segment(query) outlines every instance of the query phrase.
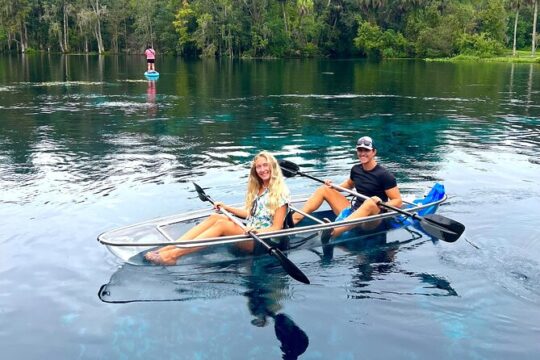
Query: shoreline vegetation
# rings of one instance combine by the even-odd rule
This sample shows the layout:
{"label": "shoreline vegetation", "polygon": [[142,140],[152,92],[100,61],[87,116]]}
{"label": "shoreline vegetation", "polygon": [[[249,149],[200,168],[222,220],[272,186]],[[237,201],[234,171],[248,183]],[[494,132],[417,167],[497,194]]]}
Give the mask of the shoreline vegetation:
{"label": "shoreline vegetation", "polygon": [[[419,60],[429,62],[448,62],[452,63],[465,62],[490,62],[513,63],[536,63],[540,64],[540,56],[531,56],[530,51],[526,51],[520,50],[516,56],[510,54],[505,56],[484,57],[469,55],[458,55],[453,57],[435,58],[389,58],[379,59],[379,61]],[[136,53],[115,53],[107,52],[100,54],[96,52],[80,53],[66,53],[39,51],[33,51],[24,54],[29,56],[36,55],[53,55],[76,56],[111,56],[134,55],[141,55]],[[238,59],[230,59],[233,60],[258,60],[307,59],[304,57],[269,57],[245,57]],[[329,58],[320,56],[318,57],[309,57],[312,58]]]}
{"label": "shoreline vegetation", "polygon": [[424,59],[428,61],[459,61],[540,62],[537,54],[538,0],[249,0],[0,0],[0,53],[125,54],[140,54],[150,44],[160,53],[192,58],[270,59],[285,58],[315,58]]}
{"label": "shoreline vegetation", "polygon": [[423,60],[430,62],[495,62],[518,63],[540,63],[540,55],[536,55],[532,56],[530,51],[518,50],[515,57],[511,53],[505,56],[482,57],[478,56],[466,55],[458,55],[454,57],[448,58],[427,58]]}

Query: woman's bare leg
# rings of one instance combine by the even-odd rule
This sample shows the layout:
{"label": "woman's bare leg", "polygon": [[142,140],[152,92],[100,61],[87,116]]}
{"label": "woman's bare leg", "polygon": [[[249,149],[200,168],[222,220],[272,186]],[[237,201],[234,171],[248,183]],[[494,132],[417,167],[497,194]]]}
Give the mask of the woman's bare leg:
{"label": "woman's bare leg", "polygon": [[[180,248],[175,245],[169,245],[152,252],[145,255],[145,259],[152,261],[154,257],[157,257],[160,263],[169,264],[174,264],[177,258],[183,255],[186,255],[197,250],[201,247],[190,247]],[[219,220],[228,219],[223,215],[214,213],[212,214],[202,222],[193,227],[181,236],[178,240],[191,240],[197,238],[199,235],[215,225]]]}
{"label": "woman's bare leg", "polygon": [[197,238],[201,234],[210,228],[213,227],[216,222],[220,220],[227,220],[226,216],[221,214],[214,213],[212,214],[202,222],[189,230],[180,237],[179,240],[189,240]]}
{"label": "woman's bare leg", "polygon": [[[213,214],[213,215],[189,231],[180,238],[180,240],[191,240],[243,234],[244,230],[223,215]],[[193,252],[197,251],[202,247],[180,248],[174,245],[170,245],[159,250],[160,263],[167,265],[174,265],[179,257],[186,255]],[[187,234],[191,236],[195,234],[195,236],[188,238]],[[151,260],[152,255],[149,255],[148,259]]]}
{"label": "woman's bare leg", "polygon": [[[210,215],[210,216],[200,223],[193,227],[181,236],[178,240],[191,240],[196,238],[200,234],[205,231],[209,228],[213,226],[218,220],[227,218],[223,215],[215,213]],[[169,245],[157,250],[160,252],[173,249],[178,247],[175,245]],[[184,248],[186,250],[190,248]]]}
{"label": "woman's bare leg", "polygon": [[255,245],[255,243],[254,245],[255,240],[247,240],[235,244],[236,247],[241,250],[247,253],[252,253],[254,249]]}
{"label": "woman's bare leg", "polygon": [[244,233],[244,230],[234,222],[223,216],[223,218],[217,220],[213,226],[209,227],[204,231],[194,238],[197,239],[208,238],[215,237],[236,235],[240,235]]}

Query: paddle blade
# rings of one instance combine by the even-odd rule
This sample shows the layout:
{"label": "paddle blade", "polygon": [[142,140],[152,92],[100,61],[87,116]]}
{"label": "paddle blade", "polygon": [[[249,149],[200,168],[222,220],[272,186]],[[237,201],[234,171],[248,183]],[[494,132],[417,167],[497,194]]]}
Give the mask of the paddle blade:
{"label": "paddle blade", "polygon": [[199,199],[203,201],[209,201],[209,198],[204,191],[200,186],[193,182],[193,184],[198,194]]}
{"label": "paddle blade", "polygon": [[306,284],[310,284],[310,282],[306,275],[290,260],[278,249],[274,248],[270,248],[270,254],[275,257],[279,260],[283,268],[290,276],[298,281]]}
{"label": "paddle blade", "polygon": [[420,223],[425,232],[432,236],[444,241],[449,242],[454,242],[461,236],[465,229],[465,226],[461,223],[438,214],[431,214],[425,216],[421,218]]}
{"label": "paddle blade", "polygon": [[284,176],[287,177],[293,177],[298,174],[299,169],[298,165],[290,161],[286,160],[279,160],[278,162]]}

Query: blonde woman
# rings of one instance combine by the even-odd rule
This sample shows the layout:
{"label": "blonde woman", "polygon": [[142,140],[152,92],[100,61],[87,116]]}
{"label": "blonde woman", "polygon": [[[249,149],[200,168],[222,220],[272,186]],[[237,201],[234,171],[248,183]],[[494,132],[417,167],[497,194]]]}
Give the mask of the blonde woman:
{"label": "blonde woman", "polygon": [[[273,155],[266,151],[262,151],[254,157],[251,165],[244,208],[236,208],[216,201],[214,205],[216,209],[222,208],[241,218],[247,219],[247,230],[243,229],[224,215],[216,213],[211,215],[202,222],[184,234],[178,241],[191,240],[243,234],[250,230],[259,233],[269,232],[282,229],[287,212],[287,205],[290,195],[280,168],[277,161]],[[179,257],[198,250],[200,248],[181,248],[171,245],[154,251],[149,252],[144,256],[147,260],[160,265],[174,265]],[[241,243],[244,250],[252,251],[254,246],[252,241]]]}

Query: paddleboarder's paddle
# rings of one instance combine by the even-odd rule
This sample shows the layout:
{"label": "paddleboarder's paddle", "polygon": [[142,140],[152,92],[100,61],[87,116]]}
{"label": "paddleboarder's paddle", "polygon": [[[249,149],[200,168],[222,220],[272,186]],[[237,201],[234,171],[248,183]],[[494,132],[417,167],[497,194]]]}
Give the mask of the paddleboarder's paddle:
{"label": "paddleboarder's paddle", "polygon": [[[408,212],[399,208],[383,203],[379,203],[378,205],[389,209],[419,221],[422,227],[426,233],[434,237],[447,242],[454,242],[460,237],[466,227],[461,223],[438,214],[430,214],[425,216],[421,216],[415,213]],[[293,177],[297,175],[303,176],[322,183],[326,183],[321,179],[317,178],[305,173],[301,172],[298,165],[290,161],[280,159],[279,164],[285,177]],[[355,191],[342,187],[338,185],[330,184],[330,186],[340,191],[346,192],[353,195],[366,200],[370,198]]]}
{"label": "paddleboarder's paddle", "polygon": [[[284,270],[293,278],[308,285],[310,282],[306,275],[290,260],[285,256],[281,250],[271,246],[252,231],[251,230],[246,232],[246,234],[263,245],[267,249],[269,254],[277,258]],[[195,183],[194,184],[200,200],[209,202],[214,206],[215,201],[207,195],[201,187]],[[245,230],[247,229],[245,225],[230,213],[221,207],[220,206],[219,211],[229,218],[232,221]]]}

